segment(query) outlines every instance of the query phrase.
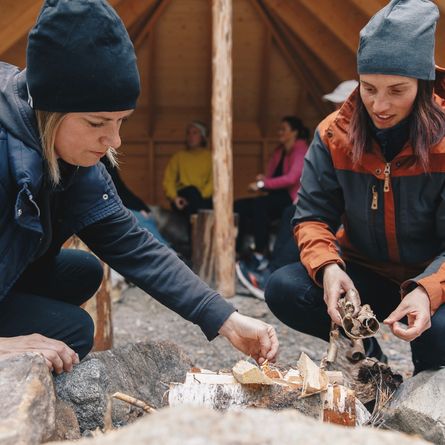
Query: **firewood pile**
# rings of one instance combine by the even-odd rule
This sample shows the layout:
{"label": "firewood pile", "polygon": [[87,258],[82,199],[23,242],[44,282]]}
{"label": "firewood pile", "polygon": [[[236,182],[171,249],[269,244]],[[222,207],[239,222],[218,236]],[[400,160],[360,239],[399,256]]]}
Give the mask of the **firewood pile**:
{"label": "firewood pile", "polygon": [[195,368],[188,373],[184,383],[171,383],[168,395],[169,406],[184,405],[205,406],[220,410],[251,407],[269,408],[276,410],[287,408],[294,408],[306,414],[324,421],[349,426],[357,426],[374,422],[382,408],[388,401],[401,382],[401,377],[394,374],[386,364],[365,357],[363,339],[374,336],[379,331],[379,323],[369,305],[361,305],[359,295],[351,289],[339,302],[339,311],[342,321],[342,326],[345,336],[341,334],[338,326],[332,326],[328,351],[318,367],[307,354],[302,353],[295,368],[283,369],[267,362],[260,366],[249,361],[243,360],[237,363],[230,372],[216,372]]}

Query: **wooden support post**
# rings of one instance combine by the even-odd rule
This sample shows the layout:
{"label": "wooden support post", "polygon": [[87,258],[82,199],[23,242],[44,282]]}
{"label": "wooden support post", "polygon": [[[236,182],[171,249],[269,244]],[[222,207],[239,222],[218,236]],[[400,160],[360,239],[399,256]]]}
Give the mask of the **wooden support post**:
{"label": "wooden support post", "polygon": [[[81,306],[90,314],[94,322],[95,328],[93,351],[101,351],[111,349],[113,345],[112,311],[111,296],[110,267],[106,264],[102,263],[104,273],[102,282],[97,292],[85,303]],[[87,246],[77,237],[73,236],[64,244],[64,248],[77,249],[83,250],[91,252]]]}
{"label": "wooden support post", "polygon": [[216,288],[224,297],[232,297],[235,293],[235,233],[233,221],[233,187],[232,144],[232,0],[213,0],[212,8],[213,26],[213,33],[212,46],[213,50],[212,65],[213,80],[212,85],[212,129],[214,193],[213,197],[215,216],[214,230],[216,271]]}

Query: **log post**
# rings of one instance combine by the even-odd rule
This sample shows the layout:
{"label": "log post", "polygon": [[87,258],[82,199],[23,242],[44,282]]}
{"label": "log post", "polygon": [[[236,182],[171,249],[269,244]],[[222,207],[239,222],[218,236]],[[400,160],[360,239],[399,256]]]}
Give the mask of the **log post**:
{"label": "log post", "polygon": [[233,184],[232,161],[232,0],[212,0],[212,23],[213,27],[212,60],[212,133],[213,159],[213,174],[214,192],[213,197],[215,216],[214,232],[216,271],[216,289],[225,297],[235,296],[235,233],[233,221]]}
{"label": "log post", "polygon": [[[96,293],[85,303],[81,306],[90,314],[94,322],[95,328],[93,351],[101,351],[111,349],[113,345],[112,312],[111,297],[110,267],[101,261],[104,271],[102,283]],[[84,250],[91,253],[90,249],[77,237],[73,236],[64,244],[63,248],[78,249]]]}

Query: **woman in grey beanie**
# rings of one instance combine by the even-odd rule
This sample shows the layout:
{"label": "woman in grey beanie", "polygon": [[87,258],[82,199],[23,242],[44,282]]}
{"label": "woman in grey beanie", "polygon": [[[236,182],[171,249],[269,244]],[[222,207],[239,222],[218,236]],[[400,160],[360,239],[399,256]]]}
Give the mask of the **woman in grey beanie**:
{"label": "woman in grey beanie", "polygon": [[139,93],[139,78],[134,50],[123,24],[106,0],[46,0],[36,24],[29,34],[26,70],[20,72],[16,67],[0,62],[0,217],[0,353],[33,351],[42,353],[49,367],[57,373],[70,370],[92,347],[94,328],[91,317],[79,306],[95,293],[102,279],[102,270],[97,258],[85,252],[60,248],[72,234],[76,234],[101,258],[113,268],[159,301],[185,318],[199,325],[209,340],[220,334],[228,338],[235,347],[259,361],[274,360],[279,345],[272,326],[237,313],[234,307],[204,283],[169,249],[162,245],[146,230],[141,228],[130,212],[123,206],[110,177],[99,159],[106,155],[112,164],[116,164],[116,151],[121,143],[119,132],[122,123],[134,110]]}
{"label": "woman in grey beanie", "polygon": [[[357,59],[360,86],[340,109],[321,122],[306,157],[296,209],[293,221],[295,239],[300,250],[301,261],[279,269],[270,277],[265,293],[267,303],[278,318],[295,329],[328,340],[331,323],[341,324],[337,306],[339,297],[350,289],[357,290],[363,303],[369,303],[381,320],[387,324],[395,335],[411,343],[415,372],[445,365],[445,210],[445,70],[434,67],[434,35],[438,14],[436,5],[430,0],[393,0],[370,20],[361,32]],[[384,356],[375,338],[366,342],[367,354],[384,360]]]}

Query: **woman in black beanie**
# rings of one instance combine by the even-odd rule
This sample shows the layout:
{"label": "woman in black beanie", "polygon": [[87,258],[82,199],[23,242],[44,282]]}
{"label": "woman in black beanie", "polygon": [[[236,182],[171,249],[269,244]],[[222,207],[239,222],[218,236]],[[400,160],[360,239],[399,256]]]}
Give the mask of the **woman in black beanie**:
{"label": "woman in black beanie", "polygon": [[270,325],[238,314],[232,306],[200,280],[167,248],[154,239],[150,233],[140,228],[131,213],[122,205],[109,175],[99,160],[105,155],[112,164],[116,164],[116,150],[121,144],[119,133],[121,123],[131,115],[139,93],[139,78],[133,46],[120,19],[105,0],[46,0],[36,24],[30,32],[27,53],[27,70],[23,71],[4,63],[0,63],[0,228],[0,353],[31,351],[42,353],[50,369],[58,372],[67,371],[88,353],[92,346],[94,326],[88,314],[79,306],[94,294],[101,282],[102,272],[100,264],[92,254],[60,248],[74,232],[105,262],[159,301],[185,318],[199,325],[209,340],[220,334],[227,337],[234,346],[260,362],[274,359],[278,348],[275,331]]}

